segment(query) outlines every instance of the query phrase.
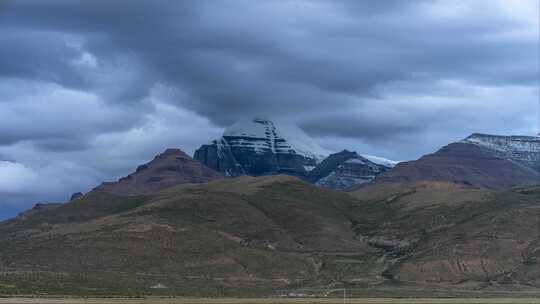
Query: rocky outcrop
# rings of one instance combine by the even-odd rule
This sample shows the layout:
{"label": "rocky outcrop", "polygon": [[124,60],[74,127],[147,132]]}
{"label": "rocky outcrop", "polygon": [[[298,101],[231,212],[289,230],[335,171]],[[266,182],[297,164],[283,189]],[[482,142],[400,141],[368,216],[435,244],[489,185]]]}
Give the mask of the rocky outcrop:
{"label": "rocky outcrop", "polygon": [[308,175],[308,180],[313,183],[320,186],[332,189],[343,190],[355,185],[366,183],[371,181],[378,175],[389,170],[390,167],[375,163],[360,155],[355,152],[344,150],[340,152],[330,155],[314,169]]}
{"label": "rocky outcrop", "polygon": [[189,183],[202,183],[217,179],[222,178],[222,174],[209,168],[194,160],[179,149],[169,149],[154,158],[151,162],[139,166],[134,173],[122,178],[116,182],[105,182],[93,190],[98,191],[112,193],[122,195],[140,195],[151,194],[163,189],[180,184]]}

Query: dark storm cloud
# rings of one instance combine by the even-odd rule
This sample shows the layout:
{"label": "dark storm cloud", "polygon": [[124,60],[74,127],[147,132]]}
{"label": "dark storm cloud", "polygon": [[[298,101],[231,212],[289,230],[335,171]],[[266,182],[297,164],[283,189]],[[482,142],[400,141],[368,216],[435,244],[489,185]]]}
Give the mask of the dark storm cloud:
{"label": "dark storm cloud", "polygon": [[142,105],[134,108],[128,105],[108,105],[93,95],[63,88],[56,84],[46,84],[25,80],[4,79],[0,85],[0,90],[3,94],[0,99],[0,146],[14,144],[21,141],[30,141],[37,147],[44,150],[77,150],[86,148],[91,138],[105,132],[118,132],[128,130],[134,125],[140,125],[144,120],[144,113],[141,109],[150,107]]}
{"label": "dark storm cloud", "polygon": [[[427,75],[428,81],[434,78],[458,78],[482,84],[532,84],[537,80],[538,46],[536,41],[523,41],[488,39],[488,35],[497,34],[514,25],[513,21],[493,16],[481,17],[463,24],[461,20],[448,21],[425,17],[419,8],[431,2],[369,1],[321,2],[317,1],[271,1],[264,4],[240,1],[215,2],[83,1],[14,1],[4,9],[3,23],[12,27],[15,34],[18,28],[37,31],[56,31],[81,37],[83,48],[93,54],[103,66],[113,66],[121,56],[131,56],[130,65],[137,67],[138,76],[125,83],[117,79],[122,87],[108,90],[94,73],[74,73],[61,61],[74,55],[67,46],[63,48],[53,41],[45,54],[33,51],[20,57],[33,69],[23,66],[12,67],[22,76],[35,73],[66,85],[96,91],[112,102],[135,102],[147,96],[154,83],[164,83],[179,88],[191,97],[177,102],[221,125],[229,124],[240,116],[263,112],[271,116],[291,115],[295,111],[308,108],[324,111],[329,108],[368,104],[359,99],[354,102],[342,95],[372,96],[376,87],[398,80],[414,80],[414,75]],[[40,50],[27,39],[20,48]],[[15,57],[12,53],[2,57]]]}
{"label": "dark storm cloud", "polygon": [[60,81],[73,75],[67,63],[70,58],[74,58],[78,55],[76,51],[65,47],[63,39],[61,35],[50,33],[37,32],[29,30],[11,29],[8,28],[1,31],[0,40],[0,63],[2,76],[6,77],[35,78],[55,79]]}
{"label": "dark storm cloud", "polygon": [[[220,132],[220,128],[241,117],[252,116],[277,117],[298,122],[310,135],[316,136],[331,148],[346,148],[399,159],[413,158],[432,151],[448,141],[459,139],[474,131],[508,133],[530,132],[535,117],[530,110],[538,99],[539,58],[537,1],[472,0],[468,1],[314,1],[302,0],[280,1],[132,1],[23,0],[0,2],[0,153],[17,164],[5,163],[4,169],[19,173],[21,182],[30,176],[55,181],[55,195],[31,194],[30,198],[42,197],[55,200],[105,179],[119,176],[169,145],[179,145],[190,152]],[[66,175],[81,177],[82,182],[66,185]],[[9,184],[11,198],[22,188]],[[0,199],[8,197],[3,194],[0,180]],[[62,163],[60,170],[50,165]]]}

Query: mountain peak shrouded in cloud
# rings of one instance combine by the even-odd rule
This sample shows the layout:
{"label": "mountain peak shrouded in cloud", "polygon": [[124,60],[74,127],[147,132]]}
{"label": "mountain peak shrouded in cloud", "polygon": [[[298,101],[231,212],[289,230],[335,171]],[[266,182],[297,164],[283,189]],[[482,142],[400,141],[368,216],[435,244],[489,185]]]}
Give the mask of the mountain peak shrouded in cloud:
{"label": "mountain peak shrouded in cloud", "polygon": [[[12,189],[26,189],[22,191],[0,191],[0,218],[8,216],[7,210],[27,207],[38,201],[66,201],[74,191],[87,191],[102,181],[125,176],[133,167],[169,147],[178,147],[190,154],[209,139],[219,137],[225,127],[241,118],[259,115],[296,123],[322,146],[340,151],[344,149],[401,160],[415,159],[474,132],[501,134],[537,134],[537,108],[539,69],[539,1],[474,0],[474,1],[268,1],[263,3],[250,1],[83,1],[49,0],[45,1],[3,1],[0,7],[0,155],[26,168],[39,178],[44,187],[30,192],[26,191],[27,178]],[[9,179],[9,169],[0,166],[0,179]]]}
{"label": "mountain peak shrouded in cloud", "polygon": [[225,129],[222,136],[208,144],[203,145],[195,151],[194,158],[211,168],[221,172],[228,176],[251,175],[255,176],[282,173],[300,176],[304,176],[332,152],[320,146],[302,130],[292,123],[277,123],[267,119],[254,118],[250,119],[241,119]]}
{"label": "mountain peak shrouded in cloud", "polygon": [[[265,118],[256,117],[252,119],[241,119],[225,129],[223,136],[230,137],[263,138],[267,139],[275,145],[269,148],[276,152],[284,152],[291,149],[295,151],[295,153],[319,160],[324,158],[329,155],[333,151],[324,148],[319,145],[294,123],[275,121]],[[278,143],[274,142],[278,139]]]}

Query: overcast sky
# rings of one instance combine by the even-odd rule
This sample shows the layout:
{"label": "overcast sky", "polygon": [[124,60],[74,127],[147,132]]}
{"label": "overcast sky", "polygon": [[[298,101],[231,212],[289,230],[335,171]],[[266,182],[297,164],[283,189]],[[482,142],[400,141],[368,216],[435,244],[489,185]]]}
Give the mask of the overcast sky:
{"label": "overcast sky", "polygon": [[534,0],[352,1],[252,1],[200,1],[106,1],[0,0],[0,219],[11,216],[37,202],[66,201],[74,191],[87,191],[104,180],[112,180],[124,175],[168,147],[178,147],[190,154],[199,146],[220,135],[224,127],[243,117],[262,116],[295,122],[325,147],[337,151],[345,148],[397,160],[415,159],[474,132],[534,135],[537,131],[539,83],[539,0]]}

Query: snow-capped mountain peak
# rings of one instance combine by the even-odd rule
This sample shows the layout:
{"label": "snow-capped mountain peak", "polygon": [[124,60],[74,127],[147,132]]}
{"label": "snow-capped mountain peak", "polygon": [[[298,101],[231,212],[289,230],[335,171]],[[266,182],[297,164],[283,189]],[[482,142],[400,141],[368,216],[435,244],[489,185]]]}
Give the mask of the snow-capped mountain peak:
{"label": "snow-capped mountain peak", "polygon": [[[397,163],[386,159],[369,155],[361,156],[355,153],[346,151],[337,154],[320,146],[299,127],[287,122],[277,122],[260,118],[242,119],[226,129],[221,138],[215,140],[210,144],[201,146],[195,153],[194,158],[198,160],[207,166],[223,173],[228,176],[236,176],[245,174],[254,176],[284,173],[311,180],[315,182],[330,174],[331,169],[336,171],[335,177],[329,178],[325,185],[339,185],[340,188],[357,183],[370,181],[378,174],[392,167]],[[336,178],[343,181],[336,182]]]}
{"label": "snow-capped mountain peak", "polygon": [[278,125],[267,119],[255,118],[247,120],[241,120],[230,126],[224,131],[223,136],[229,143],[233,147],[251,147],[256,152],[263,153],[269,150],[273,153],[282,154],[293,153],[318,160],[320,161],[333,152],[323,148],[319,145],[302,130],[294,124],[288,123],[281,123]]}
{"label": "snow-capped mountain peak", "polygon": [[253,176],[283,173],[303,177],[332,152],[323,148],[296,126],[289,123],[283,123],[277,124],[267,119],[255,118],[241,120],[232,125],[225,130],[222,137],[208,145],[204,145],[195,152],[194,158],[209,167],[224,173],[229,176],[236,176],[245,174]]}

